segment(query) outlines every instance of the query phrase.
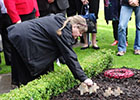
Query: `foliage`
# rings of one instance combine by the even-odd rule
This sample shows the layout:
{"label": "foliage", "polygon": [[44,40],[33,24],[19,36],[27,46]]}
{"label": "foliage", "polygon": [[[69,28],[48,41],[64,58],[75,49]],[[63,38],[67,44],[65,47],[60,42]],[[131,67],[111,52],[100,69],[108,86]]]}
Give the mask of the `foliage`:
{"label": "foliage", "polygon": [[11,72],[11,67],[6,65],[5,66],[4,53],[2,52],[0,52],[0,58],[1,56],[0,60],[1,59],[0,69],[1,67],[0,74],[5,74]]}
{"label": "foliage", "polygon": [[[26,85],[24,86],[19,87],[21,88],[15,89],[13,90],[8,93],[7,93],[0,95],[1,100],[37,100],[49,100],[52,96],[56,96],[61,93],[64,92],[78,84],[79,84],[79,81],[75,79],[70,71],[66,65],[63,65],[60,67],[57,66],[57,67],[54,72],[50,72],[49,74],[41,76],[39,79],[34,80]],[[83,68],[87,76],[91,77],[92,76],[100,72],[104,69],[109,67],[113,65],[112,64],[113,58],[112,53],[114,53],[109,50],[103,50],[99,51],[95,54],[94,52],[89,55],[84,57],[80,62],[82,66],[84,66]],[[92,59],[95,58],[97,59]]]}

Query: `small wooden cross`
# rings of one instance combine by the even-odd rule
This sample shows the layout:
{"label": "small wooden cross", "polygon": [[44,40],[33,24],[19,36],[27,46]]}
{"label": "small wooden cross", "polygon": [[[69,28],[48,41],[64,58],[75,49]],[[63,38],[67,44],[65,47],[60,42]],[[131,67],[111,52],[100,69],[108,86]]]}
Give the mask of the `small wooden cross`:
{"label": "small wooden cross", "polygon": [[116,87],[118,88],[114,90],[113,95],[116,97],[120,95],[120,94],[124,92],[121,90],[120,91],[120,87]]}
{"label": "small wooden cross", "polygon": [[87,92],[89,92],[88,87],[83,81],[80,86],[79,85],[78,90],[80,90],[80,95],[82,95]]}
{"label": "small wooden cross", "polygon": [[102,94],[106,97],[111,96],[112,93],[113,95],[113,90],[112,92],[111,87],[108,87],[108,89],[104,91],[106,92]]}
{"label": "small wooden cross", "polygon": [[96,83],[93,84],[95,85],[92,85],[89,89],[89,94],[94,93],[92,92],[97,92],[97,89],[99,89],[99,85],[98,87]]}

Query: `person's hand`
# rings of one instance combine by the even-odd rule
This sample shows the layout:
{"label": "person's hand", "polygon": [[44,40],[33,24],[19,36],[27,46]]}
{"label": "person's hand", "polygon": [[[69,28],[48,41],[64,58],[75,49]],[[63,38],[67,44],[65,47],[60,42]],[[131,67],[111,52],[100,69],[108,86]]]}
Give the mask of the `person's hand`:
{"label": "person's hand", "polygon": [[53,3],[55,1],[53,0],[48,0],[48,3]]}
{"label": "person's hand", "polygon": [[93,81],[92,80],[88,78],[89,79],[87,79],[83,82],[88,86],[92,86],[93,85]]}
{"label": "person's hand", "polygon": [[83,4],[84,5],[89,3],[89,1],[87,0],[81,0]]}
{"label": "person's hand", "polygon": [[20,20],[16,22],[16,24],[19,23],[21,23],[21,20]]}
{"label": "person's hand", "polygon": [[129,5],[133,6],[134,7],[139,6],[139,0],[129,0]]}

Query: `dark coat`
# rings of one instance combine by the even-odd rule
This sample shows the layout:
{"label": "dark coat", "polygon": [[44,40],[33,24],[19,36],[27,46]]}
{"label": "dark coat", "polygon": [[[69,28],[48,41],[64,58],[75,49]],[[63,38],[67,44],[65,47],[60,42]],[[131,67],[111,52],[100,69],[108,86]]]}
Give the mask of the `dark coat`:
{"label": "dark coat", "polygon": [[52,3],[48,3],[48,0],[37,0],[40,14],[40,18],[41,17],[45,16],[51,13],[57,14],[58,13],[64,13],[65,15],[66,11],[66,10],[69,6],[69,4],[68,0],[54,0],[54,2]]}
{"label": "dark coat", "polygon": [[[69,3],[68,0],[55,0],[54,3],[55,1],[57,5],[60,10],[64,10],[68,8],[69,7]],[[49,4],[48,1],[49,0],[37,0],[39,8],[39,10],[43,10],[44,11],[48,10],[49,6],[53,4]]]}
{"label": "dark coat", "polygon": [[80,81],[84,81],[87,77],[84,73],[78,61],[77,56],[73,50],[72,48],[72,44],[74,40],[72,36],[71,26],[69,23],[62,31],[62,35],[60,36],[58,36],[56,32],[62,25],[65,19],[61,14],[56,14],[58,15],[53,15],[40,18],[28,21],[23,22],[19,24],[13,25],[8,28],[8,34],[9,38],[13,45],[16,49],[22,58],[25,63],[26,65],[27,63],[28,68],[32,75],[37,75],[41,73],[48,65],[49,64],[54,62],[59,56],[63,56],[69,68],[72,72],[75,78],[79,79]]}
{"label": "dark coat", "polygon": [[64,10],[68,8],[69,7],[69,3],[68,0],[56,0],[58,6],[60,10]]}
{"label": "dark coat", "polygon": [[105,19],[108,23],[109,20],[119,20],[120,10],[121,5],[120,4],[120,0],[104,0],[104,8],[105,12],[104,10],[105,14]]}

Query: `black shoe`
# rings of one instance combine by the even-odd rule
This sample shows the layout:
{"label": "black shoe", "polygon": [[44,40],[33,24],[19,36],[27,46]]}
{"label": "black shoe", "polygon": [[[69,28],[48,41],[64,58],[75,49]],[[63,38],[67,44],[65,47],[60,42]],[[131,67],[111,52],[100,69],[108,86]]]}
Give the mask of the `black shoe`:
{"label": "black shoe", "polygon": [[92,48],[96,50],[100,49],[100,47],[98,47],[92,46]]}
{"label": "black shoe", "polygon": [[86,47],[82,47],[81,50],[84,50],[90,47],[88,46]]}

